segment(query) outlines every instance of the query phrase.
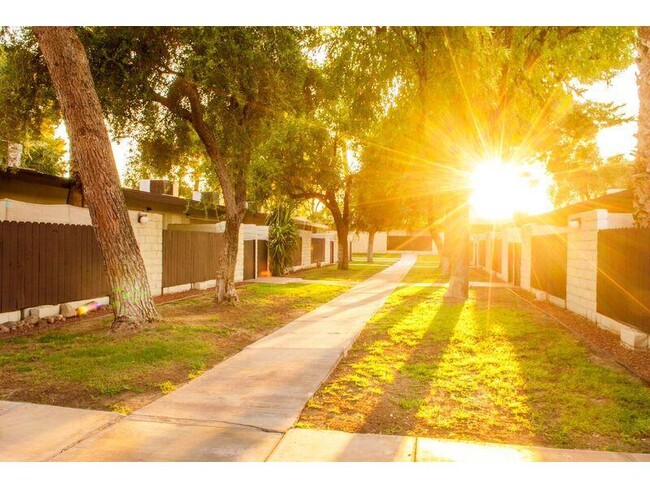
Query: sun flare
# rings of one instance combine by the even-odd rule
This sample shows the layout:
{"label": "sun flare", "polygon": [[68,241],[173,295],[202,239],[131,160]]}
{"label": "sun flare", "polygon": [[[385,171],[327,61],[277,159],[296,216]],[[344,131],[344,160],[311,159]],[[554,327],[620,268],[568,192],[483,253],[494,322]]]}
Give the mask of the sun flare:
{"label": "sun flare", "polygon": [[470,202],[473,213],[477,218],[492,220],[507,220],[512,218],[515,213],[523,213],[533,215],[552,210],[551,190],[554,184],[553,179],[542,163],[534,163],[520,164],[502,161],[497,159],[489,159],[477,164],[471,176],[471,195]]}

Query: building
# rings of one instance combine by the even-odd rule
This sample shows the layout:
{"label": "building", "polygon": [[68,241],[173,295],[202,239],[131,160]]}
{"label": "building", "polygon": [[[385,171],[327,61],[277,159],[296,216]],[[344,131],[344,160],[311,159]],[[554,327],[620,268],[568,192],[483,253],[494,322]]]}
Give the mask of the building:
{"label": "building", "polygon": [[[88,208],[66,204],[70,188],[70,179],[35,172],[27,169],[9,168],[0,172],[0,289],[5,291],[0,297],[0,323],[21,318],[29,308],[95,299],[106,301],[107,290],[101,260],[96,248]],[[152,294],[156,295],[208,288],[215,285],[216,250],[225,225],[223,207],[180,198],[177,186],[157,180],[143,182],[140,190],[123,189],[131,222],[144,262]],[[241,281],[268,275],[268,231],[264,214],[247,212],[240,230],[238,259],[234,279]],[[334,264],[338,257],[336,233],[321,225],[298,219],[301,243],[292,270]],[[34,289],[37,283],[45,290],[42,294]],[[38,239],[38,254],[33,247]],[[85,264],[77,266],[77,259]],[[28,260],[30,272],[26,272]],[[76,242],[82,237],[83,244]]]}
{"label": "building", "polygon": [[542,215],[517,218],[514,223],[481,230],[472,234],[472,263],[496,277],[533,293],[538,300],[545,300],[596,322],[600,327],[619,334],[623,343],[631,347],[649,348],[650,320],[650,231],[633,228],[632,190],[611,192],[601,197],[573,204]]}

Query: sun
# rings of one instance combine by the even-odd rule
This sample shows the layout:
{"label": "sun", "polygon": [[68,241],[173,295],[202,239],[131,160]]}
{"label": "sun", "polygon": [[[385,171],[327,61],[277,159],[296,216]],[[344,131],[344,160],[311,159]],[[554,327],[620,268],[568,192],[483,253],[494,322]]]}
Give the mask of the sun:
{"label": "sun", "polygon": [[518,163],[508,162],[497,159],[489,159],[476,164],[475,168],[470,177],[471,192],[470,203],[473,215],[480,219],[495,221],[504,221],[512,219],[516,212],[526,213],[531,215],[543,213],[552,210],[551,190],[554,184],[553,179],[542,163]]}

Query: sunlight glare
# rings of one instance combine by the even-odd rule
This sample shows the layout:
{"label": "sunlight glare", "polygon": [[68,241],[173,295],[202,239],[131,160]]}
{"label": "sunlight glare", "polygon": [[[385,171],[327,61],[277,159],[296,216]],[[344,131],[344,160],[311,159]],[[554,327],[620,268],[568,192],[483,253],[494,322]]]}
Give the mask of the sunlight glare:
{"label": "sunlight glare", "polygon": [[496,159],[490,159],[477,164],[471,176],[471,195],[470,202],[474,215],[480,218],[494,221],[511,219],[516,212],[533,215],[542,213],[552,210],[551,190],[554,184],[552,176],[547,172],[544,164],[538,163],[517,164]]}

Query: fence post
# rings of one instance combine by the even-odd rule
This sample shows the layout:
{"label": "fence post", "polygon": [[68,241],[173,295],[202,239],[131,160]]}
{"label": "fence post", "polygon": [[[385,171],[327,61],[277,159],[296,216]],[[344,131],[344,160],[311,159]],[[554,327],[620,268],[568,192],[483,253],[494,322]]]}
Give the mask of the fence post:
{"label": "fence post", "polygon": [[522,243],[521,250],[521,288],[528,291],[531,291],[531,280],[532,258],[532,237],[533,225],[524,225],[521,230],[521,239]]}
{"label": "fence post", "polygon": [[597,252],[598,244],[598,230],[608,228],[608,211],[603,209],[599,209],[571,215],[568,218],[568,228],[567,233],[568,243],[567,256],[567,309],[585,317],[596,322],[596,306],[597,298],[596,291],[598,260]]}

